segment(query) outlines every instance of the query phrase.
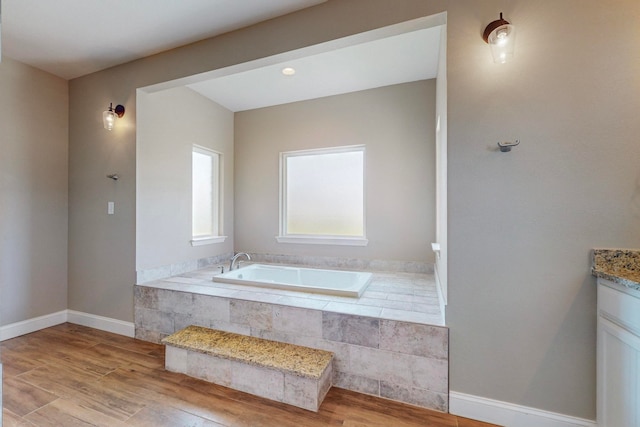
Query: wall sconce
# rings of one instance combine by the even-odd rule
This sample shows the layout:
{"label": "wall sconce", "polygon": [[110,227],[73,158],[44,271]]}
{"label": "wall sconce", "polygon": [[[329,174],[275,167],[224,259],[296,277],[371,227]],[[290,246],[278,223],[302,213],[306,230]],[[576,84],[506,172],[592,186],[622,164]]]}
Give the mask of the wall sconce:
{"label": "wall sconce", "polygon": [[515,27],[502,18],[502,13],[500,13],[500,18],[488,24],[483,34],[484,41],[490,45],[494,63],[504,63],[512,59],[514,55],[515,35]]}
{"label": "wall sconce", "polygon": [[125,112],[125,107],[121,105],[117,105],[114,110],[111,102],[108,110],[103,112],[103,124],[105,129],[110,131],[113,129],[116,119],[117,118],[122,118]]}

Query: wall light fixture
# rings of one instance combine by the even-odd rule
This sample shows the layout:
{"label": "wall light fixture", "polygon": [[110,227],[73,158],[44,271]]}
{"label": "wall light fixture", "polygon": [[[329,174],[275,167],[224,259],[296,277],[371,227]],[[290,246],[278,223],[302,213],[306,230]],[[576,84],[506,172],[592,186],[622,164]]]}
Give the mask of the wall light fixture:
{"label": "wall light fixture", "polygon": [[483,34],[484,41],[490,45],[494,63],[504,63],[511,60],[514,56],[515,36],[515,27],[502,18],[502,13],[500,13],[500,18],[488,24]]}
{"label": "wall light fixture", "polygon": [[116,118],[120,118],[124,116],[125,112],[125,107],[121,105],[117,105],[114,110],[111,102],[108,110],[103,112],[103,124],[105,129],[110,131],[113,129],[116,119]]}

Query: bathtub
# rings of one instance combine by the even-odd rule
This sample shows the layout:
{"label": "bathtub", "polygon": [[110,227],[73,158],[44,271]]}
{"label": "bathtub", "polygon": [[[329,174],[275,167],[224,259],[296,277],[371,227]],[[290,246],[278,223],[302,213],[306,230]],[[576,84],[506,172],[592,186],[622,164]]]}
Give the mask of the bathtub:
{"label": "bathtub", "polygon": [[341,296],[359,297],[364,291],[371,280],[372,274],[368,272],[356,272],[280,266],[274,265],[252,264],[245,267],[214,276],[212,281],[217,282],[287,290],[299,291]]}

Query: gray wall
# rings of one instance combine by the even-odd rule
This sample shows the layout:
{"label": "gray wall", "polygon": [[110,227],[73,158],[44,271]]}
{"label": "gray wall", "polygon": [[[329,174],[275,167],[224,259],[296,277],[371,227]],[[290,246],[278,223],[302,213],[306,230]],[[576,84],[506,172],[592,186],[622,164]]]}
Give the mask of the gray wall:
{"label": "gray wall", "polygon": [[[451,327],[451,390],[593,419],[595,415],[595,281],[589,274],[589,250],[595,246],[640,247],[640,171],[638,167],[640,123],[638,15],[640,3],[635,0],[604,2],[596,0],[512,0],[433,0],[337,0],[189,46],[70,81],[70,179],[69,308],[124,320],[132,320],[132,285],[135,279],[135,129],[135,88],[241,62],[448,10],[449,280],[448,322]],[[494,64],[480,34],[487,23],[497,18],[500,10],[519,27],[515,62],[501,66]],[[102,129],[99,116],[109,102],[125,103],[128,110],[121,127],[109,134]],[[520,138],[522,142],[510,155],[493,151],[497,140]],[[114,218],[106,218],[106,197],[117,197],[122,208]],[[124,178],[114,187],[103,174],[120,171]]]}
{"label": "gray wall", "polygon": [[[435,238],[435,80],[427,80],[236,113],[235,118],[235,148],[236,158],[235,191],[236,250],[272,254],[330,256],[350,258],[434,262],[430,244]],[[279,152],[360,144],[366,145],[365,173],[366,233],[369,243],[366,247],[277,243],[275,238],[279,231]]]}
{"label": "gray wall", "polygon": [[[637,203],[640,192],[640,120],[640,40],[638,29],[640,2],[559,1],[494,3],[495,7],[471,1],[451,2],[449,36],[449,270],[449,305],[447,320],[451,327],[451,389],[592,419],[595,415],[595,357],[596,303],[595,280],[589,273],[592,247],[640,247],[640,210]],[[516,59],[503,67],[491,62],[487,46],[477,42],[477,28],[494,18],[500,10],[518,29]],[[496,141],[520,139],[522,143],[510,153],[495,152]]]}
{"label": "gray wall", "polygon": [[[139,92],[137,100],[138,115],[137,126],[137,222],[136,266],[138,270],[192,261],[233,252],[233,137],[234,113],[187,88],[179,87],[151,94]],[[191,168],[193,143],[222,153],[223,186],[223,213],[222,235],[228,236],[225,242],[201,246],[192,247]]]}
{"label": "gray wall", "polygon": [[68,206],[67,193],[68,175],[68,85],[65,80],[5,57],[0,64],[0,326],[64,310],[67,306],[67,228]]}
{"label": "gray wall", "polygon": [[[132,292],[135,281],[135,141],[136,135],[135,88],[128,85],[131,76],[115,68],[108,72],[75,80],[69,81],[69,216],[68,309],[126,321],[133,319]],[[103,128],[101,112],[108,108],[110,102],[126,106],[125,116],[117,120],[116,127],[110,132]],[[107,215],[107,201],[115,202],[115,215]],[[106,178],[107,174],[118,173],[120,179],[116,181]]]}

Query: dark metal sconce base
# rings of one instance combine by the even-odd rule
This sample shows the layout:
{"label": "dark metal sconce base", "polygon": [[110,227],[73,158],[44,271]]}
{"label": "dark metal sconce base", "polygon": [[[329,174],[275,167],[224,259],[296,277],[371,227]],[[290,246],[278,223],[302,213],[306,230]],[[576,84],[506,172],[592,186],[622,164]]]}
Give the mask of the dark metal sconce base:
{"label": "dark metal sconce base", "polygon": [[125,108],[124,106],[119,104],[119,105],[116,106],[114,110],[115,114],[120,118],[122,118],[125,113]]}

